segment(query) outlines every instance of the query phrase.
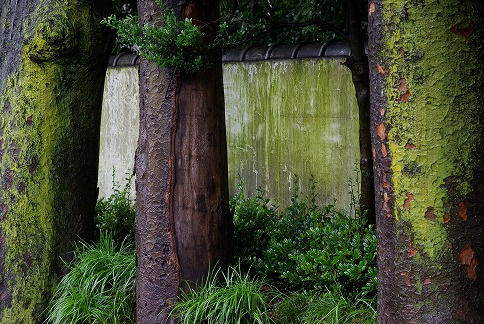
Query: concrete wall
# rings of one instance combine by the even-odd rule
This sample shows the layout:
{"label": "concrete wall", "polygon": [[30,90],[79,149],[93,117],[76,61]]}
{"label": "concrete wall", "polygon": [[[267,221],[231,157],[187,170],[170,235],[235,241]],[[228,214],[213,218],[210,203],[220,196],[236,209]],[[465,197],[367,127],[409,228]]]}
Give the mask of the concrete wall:
{"label": "concrete wall", "polygon": [[[339,207],[347,208],[349,204],[349,178],[356,179],[355,167],[358,157],[358,119],[356,101],[349,71],[341,65],[342,59],[331,59],[274,60],[224,63],[224,75],[230,190],[232,195],[236,193],[239,176],[243,179],[248,193],[253,194],[258,186],[265,190],[270,198],[274,198],[280,205],[287,205],[293,192],[295,175],[299,176],[303,191],[308,192],[310,174],[317,180],[318,200],[323,203],[333,203],[335,199]],[[111,194],[112,169],[115,165],[117,181],[121,181],[127,173],[132,173],[138,130],[138,70],[135,66],[108,68],[105,88],[102,120],[99,187],[101,195]]]}
{"label": "concrete wall", "polygon": [[349,187],[349,177],[356,181],[355,164],[358,158],[358,113],[354,91],[349,70],[341,64],[342,59],[306,59],[302,60],[289,60],[224,63],[224,76],[230,185],[232,193],[236,190],[238,174],[243,180],[250,195],[259,186],[267,192],[268,197],[276,199],[279,204],[287,205],[293,192],[295,176],[299,175],[299,183],[304,192],[309,193],[311,174],[317,182],[318,200],[324,203],[331,203],[336,200],[338,207],[346,207],[350,204]]}
{"label": "concrete wall", "polygon": [[[106,197],[113,193],[113,167],[115,171],[114,180],[124,187],[125,180],[129,175],[133,174],[139,127],[139,113],[138,66],[134,66],[112,67],[108,67],[105,81],[102,110],[101,122],[99,168],[98,183],[100,197]],[[131,187],[132,197],[134,197],[134,178]]]}

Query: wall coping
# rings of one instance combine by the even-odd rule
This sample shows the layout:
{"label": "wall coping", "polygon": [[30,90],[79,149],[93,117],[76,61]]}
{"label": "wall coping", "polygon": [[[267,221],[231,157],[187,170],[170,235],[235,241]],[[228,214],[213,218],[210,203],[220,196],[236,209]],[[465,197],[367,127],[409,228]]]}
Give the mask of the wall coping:
{"label": "wall coping", "polygon": [[[235,48],[224,51],[222,57],[222,62],[232,62],[255,61],[267,60],[313,58],[330,57],[348,57],[351,51],[349,45],[343,41],[332,40],[324,43],[314,43],[304,42],[297,44],[282,44],[280,43],[265,47],[257,46],[250,46],[243,48]],[[117,55],[111,55],[109,59],[108,66],[114,67],[121,66],[131,66],[139,64],[139,55],[127,52],[123,52]]]}

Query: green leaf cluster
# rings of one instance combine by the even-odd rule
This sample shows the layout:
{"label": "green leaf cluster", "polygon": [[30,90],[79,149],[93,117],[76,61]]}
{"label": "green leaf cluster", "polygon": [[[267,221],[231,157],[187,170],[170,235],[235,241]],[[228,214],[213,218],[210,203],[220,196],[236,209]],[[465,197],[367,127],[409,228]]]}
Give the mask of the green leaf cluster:
{"label": "green leaf cluster", "polygon": [[114,169],[113,172],[113,194],[106,198],[102,197],[97,201],[95,209],[95,223],[100,232],[100,233],[109,232],[117,246],[119,246],[125,241],[134,243],[134,224],[136,212],[134,201],[130,198],[130,187],[133,176],[126,177],[124,186],[122,186],[114,180]]}
{"label": "green leaf cluster", "polygon": [[[210,51],[210,46],[204,44],[203,39],[204,35],[199,26],[195,25],[191,19],[177,20],[173,10],[161,9],[161,16],[162,26],[150,24],[140,25],[137,16],[127,15],[125,18],[119,19],[114,15],[104,19],[100,22],[116,30],[119,42],[135,49],[140,55],[162,67],[176,67],[182,71],[191,72],[200,70],[209,66],[207,56]],[[155,1],[163,8],[161,1]]]}
{"label": "green leaf cluster", "polygon": [[366,224],[364,219],[357,214],[352,217],[346,212],[337,210],[331,205],[321,208],[316,205],[314,198],[306,200],[299,197],[296,189],[290,204],[286,209],[278,212],[274,206],[268,206],[268,201],[261,196],[246,199],[240,194],[232,201],[235,223],[235,253],[245,264],[278,288],[285,290],[297,290],[302,289],[316,291],[338,288],[349,294],[364,292],[371,295],[376,293],[376,250],[377,242],[374,228]]}

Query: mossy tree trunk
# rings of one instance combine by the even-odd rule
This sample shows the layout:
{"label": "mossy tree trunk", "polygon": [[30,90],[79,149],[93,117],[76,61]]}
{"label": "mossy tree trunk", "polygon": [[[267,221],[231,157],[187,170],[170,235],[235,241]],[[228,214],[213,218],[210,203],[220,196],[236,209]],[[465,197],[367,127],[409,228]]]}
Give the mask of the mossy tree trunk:
{"label": "mossy tree trunk", "polygon": [[484,241],[482,235],[484,228],[484,202],[483,97],[483,2],[468,0],[427,0],[415,1],[393,0],[370,0],[369,6],[372,136],[376,170],[375,174],[377,186],[377,215],[379,279],[378,323],[479,323],[484,321]]}
{"label": "mossy tree trunk", "polygon": [[98,23],[102,18],[100,1],[78,1],[74,2],[47,0],[24,1],[5,0],[0,9],[0,101],[1,116],[0,145],[0,323],[39,323],[43,321],[53,285],[63,269],[61,258],[69,260],[74,242],[93,235],[93,212],[96,196],[99,126],[103,82],[107,58],[107,35]]}
{"label": "mossy tree trunk", "polygon": [[[137,323],[160,323],[168,317],[168,305],[175,300],[184,282],[200,282],[211,267],[218,266],[224,267],[229,263],[232,220],[228,212],[227,164],[221,57],[221,53],[213,53],[212,68],[196,73],[182,73],[173,68],[161,68],[143,59],[140,65],[140,131],[136,162],[137,217],[136,226],[137,260]],[[209,42],[217,29],[218,1],[165,1],[167,8],[173,8],[179,20],[188,17],[201,24]],[[159,8],[151,1],[137,1],[140,23],[159,23]]]}

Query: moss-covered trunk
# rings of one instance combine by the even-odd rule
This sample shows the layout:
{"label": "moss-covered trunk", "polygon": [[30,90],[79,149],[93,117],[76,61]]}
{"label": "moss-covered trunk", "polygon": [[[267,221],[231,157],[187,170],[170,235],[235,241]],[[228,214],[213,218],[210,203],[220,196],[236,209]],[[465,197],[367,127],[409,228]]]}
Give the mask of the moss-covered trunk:
{"label": "moss-covered trunk", "polygon": [[370,60],[372,99],[372,138],[376,171],[379,279],[378,319],[380,323],[479,323],[484,321],[484,273],[481,265],[484,261],[484,198],[483,103],[483,2],[468,0],[436,0],[414,1],[392,0],[371,0],[369,4]]}
{"label": "moss-covered trunk", "polygon": [[96,199],[98,133],[103,81],[107,57],[107,39],[99,24],[102,18],[99,1],[79,1],[73,2],[48,0],[26,1],[2,1],[0,20],[0,107],[1,111],[0,148],[0,323],[39,323],[43,320],[53,284],[62,270],[61,257],[68,261],[74,242],[81,238],[89,238],[93,233],[93,210]]}
{"label": "moss-covered trunk", "polygon": [[[136,224],[137,262],[137,323],[160,323],[167,318],[170,304],[175,300],[184,281],[194,282],[199,281],[206,275],[210,266],[227,266],[229,257],[232,221],[228,213],[228,193],[226,145],[221,59],[220,52],[212,56],[213,68],[199,72],[187,74],[181,73],[174,68],[161,68],[142,59],[140,67],[140,131],[136,162],[137,217]],[[188,17],[201,24],[207,36],[207,42],[213,36],[218,15],[218,1],[177,1],[166,1],[167,8],[173,8],[179,20]],[[151,1],[138,1],[138,10],[141,23],[160,23],[157,19],[158,7]],[[207,28],[211,22],[213,30]]]}

